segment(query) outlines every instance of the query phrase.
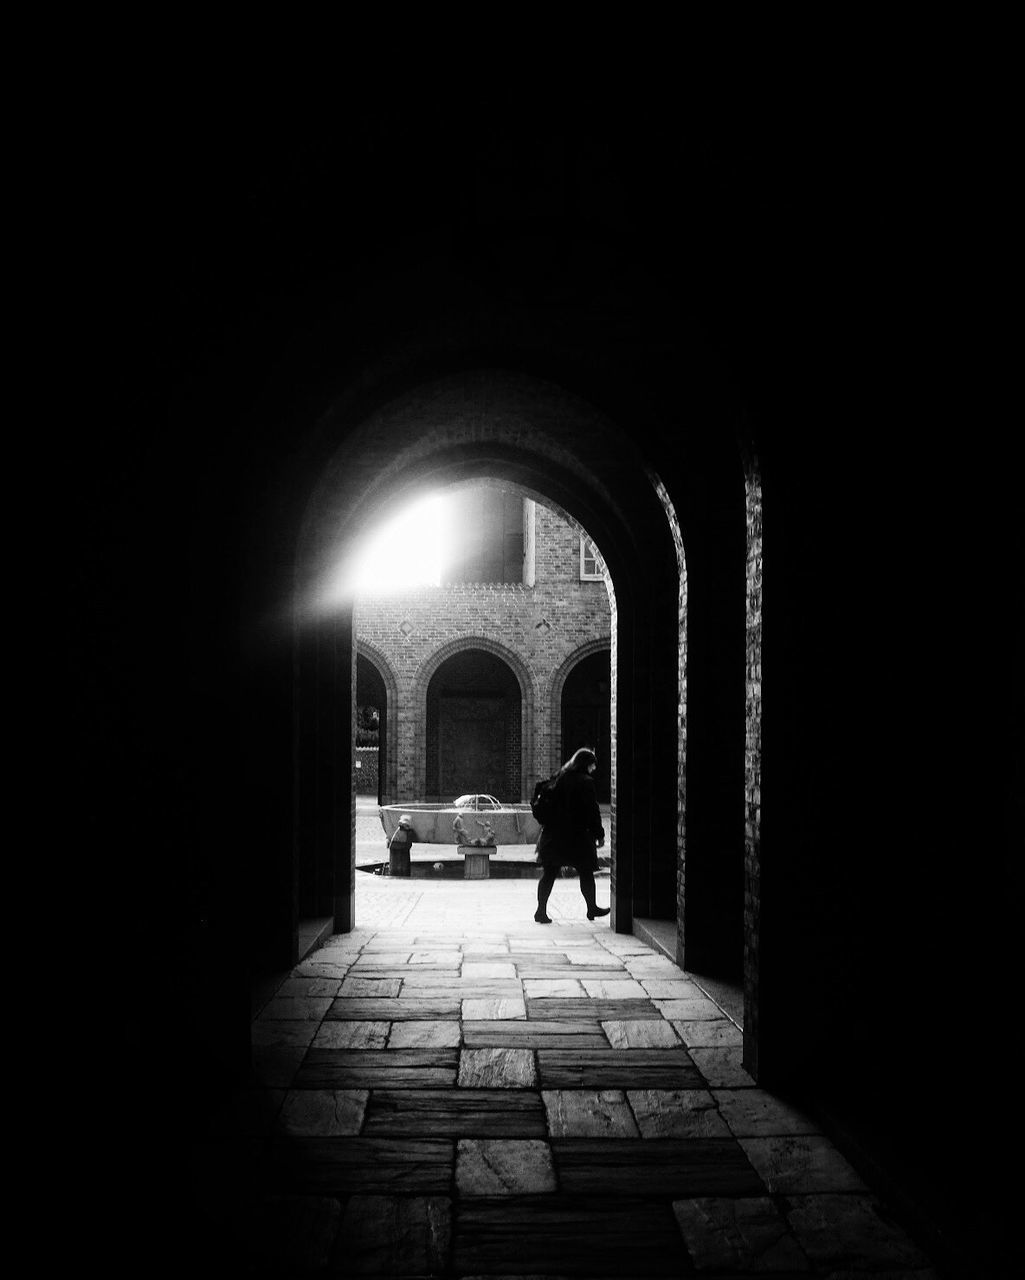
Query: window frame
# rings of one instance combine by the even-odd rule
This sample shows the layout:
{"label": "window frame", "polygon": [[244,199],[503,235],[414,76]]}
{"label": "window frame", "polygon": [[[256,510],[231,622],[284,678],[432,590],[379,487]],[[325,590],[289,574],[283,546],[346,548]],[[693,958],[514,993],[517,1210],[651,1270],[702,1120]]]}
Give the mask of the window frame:
{"label": "window frame", "polygon": [[[580,543],[579,577],[581,581],[604,581],[603,561],[593,541],[585,535],[580,534]],[[586,567],[588,560],[594,563],[594,571],[589,571]]]}

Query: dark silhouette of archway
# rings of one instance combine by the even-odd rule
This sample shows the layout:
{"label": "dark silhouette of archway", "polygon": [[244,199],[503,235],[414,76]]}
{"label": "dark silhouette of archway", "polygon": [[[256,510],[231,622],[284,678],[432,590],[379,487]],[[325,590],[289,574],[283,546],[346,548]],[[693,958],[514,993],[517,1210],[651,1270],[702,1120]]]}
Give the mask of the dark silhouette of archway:
{"label": "dark silhouette of archway", "polygon": [[587,746],[596,752],[598,760],[595,780],[599,803],[608,803],[611,798],[611,726],[610,705],[611,691],[610,654],[608,650],[602,650],[579,661],[570,672],[563,684],[560,707],[562,756],[567,759],[579,747]]}
{"label": "dark silhouette of archway", "polygon": [[519,800],[521,747],[520,738],[521,713],[519,684],[513,672],[499,657],[472,647],[450,656],[435,672],[426,691],[426,774],[429,800],[450,800],[464,793],[488,793],[507,803]]}

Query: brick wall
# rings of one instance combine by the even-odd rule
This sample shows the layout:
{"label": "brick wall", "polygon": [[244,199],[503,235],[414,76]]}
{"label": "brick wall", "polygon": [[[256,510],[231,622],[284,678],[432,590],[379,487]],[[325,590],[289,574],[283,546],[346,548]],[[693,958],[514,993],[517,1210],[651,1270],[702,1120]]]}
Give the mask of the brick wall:
{"label": "brick wall", "polygon": [[511,748],[521,754],[519,801],[527,799],[533,780],[557,768],[561,734],[555,686],[577,659],[593,651],[596,642],[611,641],[611,614],[608,591],[603,581],[580,581],[579,531],[555,512],[535,503],[535,551],[534,584],[467,584],[409,589],[384,596],[360,596],[355,608],[355,624],[358,650],[377,667],[386,664],[397,702],[394,780],[385,778],[385,790],[398,797],[427,798],[426,692],[432,675],[444,658],[463,649],[480,647],[506,661],[520,682],[523,740]]}

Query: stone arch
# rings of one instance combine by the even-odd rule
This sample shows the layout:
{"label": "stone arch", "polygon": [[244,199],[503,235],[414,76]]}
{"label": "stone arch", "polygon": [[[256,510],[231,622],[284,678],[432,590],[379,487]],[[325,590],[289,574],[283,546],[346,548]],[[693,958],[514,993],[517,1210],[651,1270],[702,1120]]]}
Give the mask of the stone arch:
{"label": "stone arch", "polygon": [[462,652],[481,650],[498,658],[508,666],[519,685],[521,714],[519,775],[520,783],[520,801],[528,798],[530,782],[530,768],[535,737],[535,717],[539,691],[536,680],[520,657],[508,647],[482,634],[468,634],[441,645],[421,662],[412,681],[411,701],[414,711],[414,741],[417,745],[417,770],[415,784],[417,796],[426,794],[427,699],[431,679],[447,660]]}
{"label": "stone arch", "polygon": [[362,656],[374,667],[381,679],[385,689],[386,699],[386,717],[383,736],[383,749],[380,753],[379,759],[381,803],[392,803],[397,798],[398,700],[398,683],[390,661],[372,642],[357,638],[354,642],[357,657]]}
{"label": "stone arch", "polygon": [[[485,366],[453,373],[416,385],[368,413],[366,407],[353,417],[343,403],[328,413],[317,428],[321,439],[342,441],[332,452],[325,447],[319,478],[310,491],[296,541],[294,622],[298,650],[314,658],[318,645],[341,658],[330,693],[340,708],[350,696],[346,660],[353,659],[352,602],[344,588],[344,566],[359,556],[362,530],[396,503],[435,489],[477,478],[518,487],[569,517],[591,536],[602,554],[610,584],[613,701],[611,829],[613,928],[630,933],[634,915],[671,920],[677,912],[676,848],[665,832],[678,829],[681,738],[679,674],[686,619],[664,599],[681,600],[680,555],[669,515],[672,509],[640,450],[643,420],[620,426],[588,401],[547,378]],[[339,797],[322,821],[335,828],[336,929],[353,928],[354,830],[337,821],[346,807]],[[318,748],[297,722],[297,761]],[[349,776],[352,762],[346,758],[333,768],[332,777]],[[345,753],[344,734],[335,734],[333,750]]]}

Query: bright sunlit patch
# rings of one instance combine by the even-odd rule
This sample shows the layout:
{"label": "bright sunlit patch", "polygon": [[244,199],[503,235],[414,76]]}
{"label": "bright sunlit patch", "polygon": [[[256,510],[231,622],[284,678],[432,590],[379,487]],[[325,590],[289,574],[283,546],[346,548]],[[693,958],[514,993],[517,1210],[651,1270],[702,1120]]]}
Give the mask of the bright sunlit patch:
{"label": "bright sunlit patch", "polygon": [[413,502],[370,537],[356,558],[349,588],[356,594],[375,594],[424,585],[439,585],[448,552],[448,503],[443,495],[435,494]]}

